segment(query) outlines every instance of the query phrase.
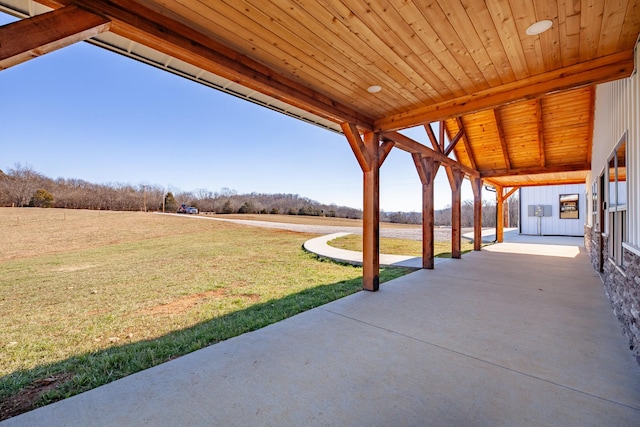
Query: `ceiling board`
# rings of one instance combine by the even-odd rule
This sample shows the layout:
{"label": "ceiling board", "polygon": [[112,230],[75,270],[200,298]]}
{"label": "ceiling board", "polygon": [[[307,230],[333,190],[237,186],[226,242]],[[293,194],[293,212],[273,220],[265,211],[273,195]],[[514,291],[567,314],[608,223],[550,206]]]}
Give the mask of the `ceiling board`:
{"label": "ceiling board", "polygon": [[[331,121],[338,130],[342,122],[354,123],[362,130],[393,131],[451,118],[460,118],[465,125],[464,143],[458,144],[453,152],[465,167],[475,162],[480,172],[506,170],[510,178],[514,170],[548,164],[554,168],[589,163],[593,107],[592,85],[629,76],[633,67],[633,48],[640,29],[639,1],[497,0],[486,2],[467,0],[441,0],[430,2],[415,0],[242,0],[227,1],[147,0],[41,0],[37,2],[53,8],[74,4],[112,20],[111,32],[135,44],[137,53],[148,49],[148,62],[190,78],[215,75],[240,88],[265,94],[256,101],[279,110],[307,111],[316,122]],[[541,19],[552,20],[551,30],[533,37],[525,33],[526,27]],[[446,120],[449,138],[457,134],[456,120]],[[169,64],[155,64],[153,56],[176,58]],[[27,0],[0,0],[4,4],[34,4]],[[371,85],[380,85],[383,91],[373,94],[366,90]],[[175,62],[179,70],[170,70]]]}

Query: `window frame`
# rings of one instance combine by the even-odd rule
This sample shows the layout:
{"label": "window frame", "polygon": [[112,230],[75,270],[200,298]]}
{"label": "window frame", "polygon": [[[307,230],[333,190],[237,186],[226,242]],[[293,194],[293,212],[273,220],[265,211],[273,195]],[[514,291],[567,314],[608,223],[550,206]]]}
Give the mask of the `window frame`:
{"label": "window frame", "polygon": [[[607,225],[609,243],[608,260],[624,271],[623,243],[626,243],[628,239],[628,221],[627,212],[628,186],[624,185],[624,198],[620,197],[621,181],[626,183],[627,151],[627,131],[618,141],[607,160],[606,166],[607,192],[607,199],[606,211],[608,224]],[[621,156],[620,149],[624,144],[624,150],[623,154],[624,161],[622,166],[619,165],[619,160]],[[625,167],[624,181],[619,180],[621,167]],[[619,202],[624,199],[624,203]]]}

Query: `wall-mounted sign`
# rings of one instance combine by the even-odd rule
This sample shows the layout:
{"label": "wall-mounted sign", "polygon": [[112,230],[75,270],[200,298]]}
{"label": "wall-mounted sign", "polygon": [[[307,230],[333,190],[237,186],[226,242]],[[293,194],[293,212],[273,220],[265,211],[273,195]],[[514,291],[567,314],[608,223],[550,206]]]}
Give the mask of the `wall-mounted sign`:
{"label": "wall-mounted sign", "polygon": [[560,215],[560,219],[579,219],[579,194],[561,194],[559,198],[560,207],[559,211]]}

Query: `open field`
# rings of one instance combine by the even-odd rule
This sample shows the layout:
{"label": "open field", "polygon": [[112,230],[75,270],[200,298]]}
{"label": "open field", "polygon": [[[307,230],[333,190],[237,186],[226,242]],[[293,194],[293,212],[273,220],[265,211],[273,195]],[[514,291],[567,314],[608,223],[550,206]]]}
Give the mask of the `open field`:
{"label": "open field", "polygon": [[[0,308],[2,315],[0,334],[0,419],[81,392],[217,342],[266,325],[357,291],[361,288],[361,268],[321,261],[301,249],[302,242],[316,235],[244,226],[220,221],[191,221],[175,216],[142,213],[24,208],[0,208],[0,227],[3,231],[3,243],[0,249]],[[386,269],[381,274],[382,282],[409,272],[402,269]]]}

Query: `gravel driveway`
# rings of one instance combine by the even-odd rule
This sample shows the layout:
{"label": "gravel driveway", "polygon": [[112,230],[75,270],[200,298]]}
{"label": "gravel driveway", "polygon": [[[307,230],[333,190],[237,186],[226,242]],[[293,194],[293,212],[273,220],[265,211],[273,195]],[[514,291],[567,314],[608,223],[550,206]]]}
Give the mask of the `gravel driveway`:
{"label": "gravel driveway", "polygon": [[[202,216],[186,216],[188,217],[230,222],[240,224],[265,228],[270,228],[323,235],[341,232],[357,234],[362,234],[362,227],[312,225],[283,223],[262,221],[250,220],[227,219]],[[380,230],[380,237],[395,238],[421,241],[421,229],[418,225],[414,228],[384,228],[384,225]],[[436,227],[434,230],[434,241],[451,241],[451,229],[447,227]],[[462,233],[472,232],[474,228],[463,228]]]}

